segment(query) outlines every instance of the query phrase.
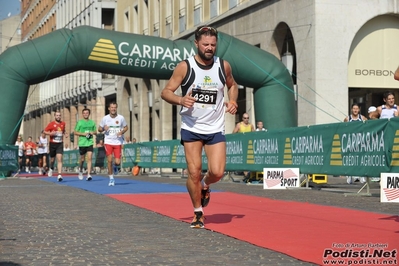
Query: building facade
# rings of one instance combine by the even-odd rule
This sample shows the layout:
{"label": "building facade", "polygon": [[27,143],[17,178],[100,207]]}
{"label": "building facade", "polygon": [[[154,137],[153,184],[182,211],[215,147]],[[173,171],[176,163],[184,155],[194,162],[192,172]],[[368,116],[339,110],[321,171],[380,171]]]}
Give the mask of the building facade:
{"label": "building facade", "polygon": [[[75,148],[77,138],[69,134],[73,131],[77,121],[82,118],[81,113],[84,107],[91,109],[91,118],[98,123],[106,112],[104,95],[114,95],[108,101],[116,101],[115,92],[115,76],[104,73],[100,73],[85,71],[78,71],[31,86],[27,106],[28,113],[25,117],[23,134],[33,136],[34,139],[38,137],[41,131],[49,122],[53,120],[55,111],[61,111],[62,120],[66,122],[66,130],[68,138],[63,139],[70,147]],[[80,0],[24,0],[21,2],[22,8],[23,41],[28,41],[62,28],[72,29],[79,26],[86,25],[115,31],[114,20],[116,5],[116,1]]]}
{"label": "building facade", "polygon": [[[14,15],[2,20],[0,20],[0,54],[1,54],[10,47],[17,45],[21,43],[21,33],[20,16],[18,15]],[[17,126],[21,126],[21,131],[23,131],[23,124]]]}
{"label": "building facade", "polygon": [[[399,2],[391,0],[353,0],[349,2],[342,0],[329,1],[321,0],[262,0],[137,0],[95,1],[59,0],[54,3],[57,28],[72,28],[82,25],[176,40],[190,38],[197,26],[208,24],[223,32],[268,52],[287,63],[287,68],[291,71],[294,84],[299,126],[340,122],[348,115],[350,104],[357,102],[362,108],[362,114],[366,115],[367,106],[382,104],[382,93],[393,89],[398,99],[399,84],[393,80],[393,73],[399,65],[399,51],[396,47],[399,42]],[[129,135],[139,141],[164,140],[179,138],[180,119],[177,106],[171,106],[160,99],[160,92],[166,84],[165,80],[135,78],[82,71],[74,73],[40,84],[40,98],[27,100],[31,113],[36,112],[35,122],[25,121],[42,127],[53,118],[52,113],[56,108],[62,110],[64,119],[69,125],[66,131],[71,131],[84,105],[92,109],[92,117],[97,123],[106,112],[106,104],[115,100],[119,105],[118,111],[127,119],[130,128]],[[242,112],[250,113],[251,122],[255,123],[253,92],[257,89],[240,86],[239,113],[236,117],[226,116],[226,133],[232,132],[235,123],[241,120]],[[278,116],[280,110],[269,110]]]}
{"label": "building facade", "polygon": [[3,20],[0,20],[0,54],[10,47],[21,43],[21,37],[20,20],[20,16],[16,15],[7,18]]}

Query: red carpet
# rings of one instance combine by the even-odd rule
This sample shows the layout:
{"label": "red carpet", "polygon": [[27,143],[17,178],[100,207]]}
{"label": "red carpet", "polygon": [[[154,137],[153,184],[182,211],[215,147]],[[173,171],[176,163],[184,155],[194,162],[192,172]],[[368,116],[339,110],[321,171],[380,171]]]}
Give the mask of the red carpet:
{"label": "red carpet", "polygon": [[[214,192],[211,196],[211,202],[205,209],[205,227],[209,229],[253,244],[262,247],[284,253],[298,259],[322,265],[327,264],[323,255],[326,249],[332,249],[331,252],[342,252],[346,249],[342,244],[351,243],[358,247],[349,248],[354,251],[373,250],[373,247],[367,247],[369,243],[386,245],[381,248],[385,251],[390,251],[394,249],[399,249],[399,216],[389,216],[382,214],[304,203],[274,200],[265,198],[224,192]],[[187,193],[172,193],[170,194],[141,194],[107,195],[118,200],[159,213],[172,218],[186,222],[191,222],[193,215],[191,202]]]}

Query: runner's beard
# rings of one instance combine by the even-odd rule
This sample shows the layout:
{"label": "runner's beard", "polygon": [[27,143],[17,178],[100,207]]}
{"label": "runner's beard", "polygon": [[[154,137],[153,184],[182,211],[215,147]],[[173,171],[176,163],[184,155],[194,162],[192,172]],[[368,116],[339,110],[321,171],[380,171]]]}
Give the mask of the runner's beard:
{"label": "runner's beard", "polygon": [[209,52],[211,53],[205,53],[201,52],[198,48],[198,54],[200,58],[204,61],[209,61],[213,58],[214,54],[215,53]]}

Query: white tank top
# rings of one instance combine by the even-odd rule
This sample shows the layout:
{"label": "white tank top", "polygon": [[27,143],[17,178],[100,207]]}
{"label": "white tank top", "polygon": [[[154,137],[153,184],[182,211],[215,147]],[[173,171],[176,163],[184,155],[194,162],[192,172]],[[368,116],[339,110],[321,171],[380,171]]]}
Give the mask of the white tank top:
{"label": "white tank top", "polygon": [[393,118],[394,116],[394,112],[397,111],[397,105],[395,104],[392,108],[388,109],[387,110],[386,105],[382,105],[382,109],[380,117],[380,119],[384,119]]}
{"label": "white tank top", "polygon": [[182,120],[181,128],[193,132],[203,134],[211,134],[221,132],[224,134],[225,117],[224,96],[225,75],[223,61],[219,57],[214,57],[214,62],[210,69],[201,68],[192,56],[186,60],[188,67],[188,72],[181,86],[183,95],[187,95],[190,91],[197,100],[193,107],[190,108],[182,107],[180,113]]}
{"label": "white tank top", "polygon": [[21,157],[24,155],[24,149],[23,151],[24,147],[24,142],[22,141],[21,140],[18,144],[18,141],[16,141],[15,146],[18,146],[18,156]]}
{"label": "white tank top", "polygon": [[[38,154],[44,154],[48,153],[48,141],[47,137],[43,138],[40,135],[39,139],[38,152]],[[42,147],[40,146],[43,145]]]}

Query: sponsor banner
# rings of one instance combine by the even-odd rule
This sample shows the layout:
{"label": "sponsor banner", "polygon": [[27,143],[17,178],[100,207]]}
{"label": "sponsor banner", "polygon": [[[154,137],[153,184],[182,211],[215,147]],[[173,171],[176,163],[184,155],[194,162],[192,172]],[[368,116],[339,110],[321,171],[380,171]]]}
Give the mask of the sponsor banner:
{"label": "sponsor banner", "polygon": [[300,177],[299,168],[264,168],[263,171],[263,179],[264,189],[285,189],[288,187],[300,187]]}
{"label": "sponsor banner", "polygon": [[[79,165],[79,161],[80,157],[79,150],[70,150],[68,151],[64,151],[63,158],[63,167],[71,167],[71,168],[75,167]],[[55,160],[55,165],[57,164],[57,160]]]}
{"label": "sponsor banner", "polygon": [[380,188],[380,201],[383,202],[390,202],[399,203],[399,173],[381,173]]}
{"label": "sponsor banner", "polygon": [[0,172],[14,171],[18,170],[18,146],[10,145],[0,145]]}
{"label": "sponsor banner", "polygon": [[[382,172],[386,172],[393,166],[399,166],[399,134],[394,128],[394,124],[399,125],[399,120],[386,121],[376,120],[363,123],[340,123],[275,130],[269,130],[265,132],[254,132],[243,134],[227,135],[227,165],[230,170],[245,170],[258,171],[265,167],[300,168],[300,173],[313,174],[311,173],[374,176],[378,176]],[[391,161],[396,156],[398,157],[398,161]],[[398,147],[394,146],[396,140],[398,143]]]}
{"label": "sponsor banner", "polygon": [[138,165],[141,167],[150,167],[173,168],[186,168],[186,162],[185,157],[184,148],[178,140],[171,140],[167,141],[157,141],[132,144],[124,144],[124,150],[125,160],[122,167],[133,167],[134,165]]}

